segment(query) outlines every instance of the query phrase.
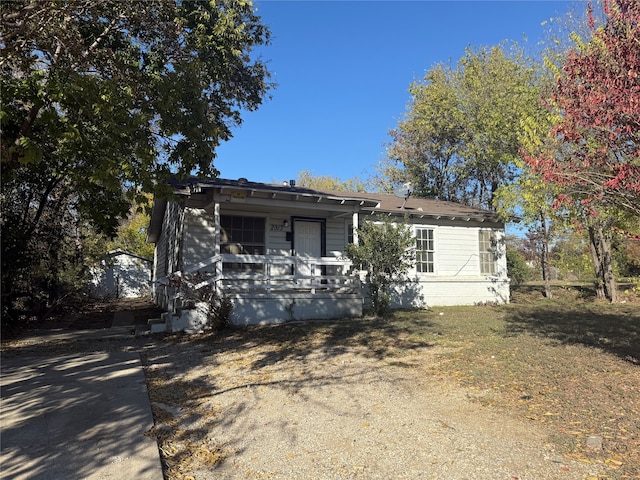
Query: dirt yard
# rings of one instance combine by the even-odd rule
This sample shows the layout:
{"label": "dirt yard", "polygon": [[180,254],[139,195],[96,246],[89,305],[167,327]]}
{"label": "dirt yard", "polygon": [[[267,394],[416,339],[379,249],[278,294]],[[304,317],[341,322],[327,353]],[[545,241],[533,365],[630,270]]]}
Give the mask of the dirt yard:
{"label": "dirt yard", "polygon": [[156,428],[170,479],[338,478],[527,479],[568,479],[599,478],[603,466],[578,462],[559,454],[550,442],[548,432],[531,421],[522,420],[496,408],[487,407],[474,400],[484,392],[461,388],[433,369],[447,351],[424,344],[395,344],[396,353],[380,355],[375,345],[329,345],[325,339],[287,342],[282,346],[268,338],[274,332],[264,331],[233,335],[213,345],[187,343],[148,351],[147,357],[154,414],[158,421]]}

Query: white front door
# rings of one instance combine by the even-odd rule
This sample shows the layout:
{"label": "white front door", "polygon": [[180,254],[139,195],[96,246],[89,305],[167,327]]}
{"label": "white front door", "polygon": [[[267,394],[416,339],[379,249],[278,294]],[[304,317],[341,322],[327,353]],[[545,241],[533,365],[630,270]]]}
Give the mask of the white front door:
{"label": "white front door", "polygon": [[[295,252],[298,257],[308,257],[320,258],[322,254],[321,247],[321,222],[296,221],[294,228],[294,242]],[[309,276],[313,273],[309,264],[302,258],[299,264],[299,269],[298,273],[304,276]],[[319,271],[314,273],[319,275]]]}

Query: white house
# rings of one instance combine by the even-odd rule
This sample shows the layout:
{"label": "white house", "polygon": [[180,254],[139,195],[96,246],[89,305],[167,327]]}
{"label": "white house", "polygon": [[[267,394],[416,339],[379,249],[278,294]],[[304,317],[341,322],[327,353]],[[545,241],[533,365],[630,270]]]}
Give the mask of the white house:
{"label": "white house", "polygon": [[93,269],[90,284],[90,296],[94,298],[131,298],[147,296],[151,293],[151,277],[153,260],[121,249],[109,251],[102,260],[100,266]]}
{"label": "white house", "polygon": [[509,302],[509,279],[507,275],[504,241],[504,226],[494,213],[454,203],[412,197],[405,199],[383,194],[321,191],[295,187],[292,182],[278,185],[251,182],[245,179],[233,180],[218,179],[212,180],[190,179],[174,183],[175,201],[155,199],[147,240],[155,244],[153,279],[153,295],[159,305],[170,311],[175,310],[176,289],[170,281],[171,275],[198,275],[198,286],[214,285],[230,295],[234,303],[232,321],[240,325],[310,319],[339,318],[361,316],[366,297],[359,273],[355,271],[344,253],[346,244],[357,241],[357,231],[352,228],[367,217],[388,216],[409,221],[416,237],[416,262],[410,274],[411,282],[399,284],[392,304],[397,307],[421,307],[441,305],[462,305],[491,302],[504,303]]}

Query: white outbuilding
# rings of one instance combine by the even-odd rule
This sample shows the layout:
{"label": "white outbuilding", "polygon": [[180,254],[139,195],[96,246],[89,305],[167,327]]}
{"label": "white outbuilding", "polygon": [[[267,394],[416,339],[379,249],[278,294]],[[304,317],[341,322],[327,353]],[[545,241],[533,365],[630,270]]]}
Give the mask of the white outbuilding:
{"label": "white outbuilding", "polygon": [[153,260],[122,249],[117,249],[108,252],[101,262],[101,265],[93,270],[90,285],[90,296],[94,298],[106,299],[121,298],[132,298],[148,296],[151,291],[151,279]]}

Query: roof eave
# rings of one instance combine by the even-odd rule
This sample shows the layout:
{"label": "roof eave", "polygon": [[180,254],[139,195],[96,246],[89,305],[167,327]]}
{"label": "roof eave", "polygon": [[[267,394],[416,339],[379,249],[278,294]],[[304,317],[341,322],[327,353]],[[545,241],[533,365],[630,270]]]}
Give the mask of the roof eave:
{"label": "roof eave", "polygon": [[476,215],[462,214],[430,213],[422,211],[413,211],[397,209],[393,210],[389,209],[375,208],[366,208],[362,210],[368,211],[371,214],[382,214],[392,216],[408,216],[411,218],[428,218],[436,220],[447,220],[454,221],[456,220],[466,222],[474,221],[479,222],[502,223],[497,215]]}

